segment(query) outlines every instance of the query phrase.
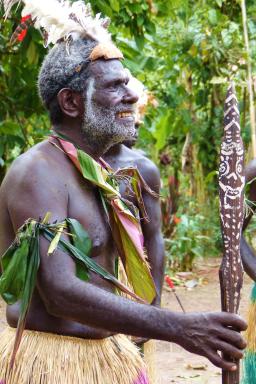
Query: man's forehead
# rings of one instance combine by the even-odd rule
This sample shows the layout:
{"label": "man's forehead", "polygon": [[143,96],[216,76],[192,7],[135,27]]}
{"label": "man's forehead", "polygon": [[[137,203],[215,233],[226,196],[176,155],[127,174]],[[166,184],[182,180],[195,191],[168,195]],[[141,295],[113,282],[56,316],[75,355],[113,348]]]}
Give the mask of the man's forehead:
{"label": "man's forehead", "polygon": [[104,79],[127,78],[128,76],[126,69],[124,68],[122,64],[119,60],[114,59],[112,60],[97,60],[91,63],[90,66],[90,70],[92,74],[95,79],[100,79],[100,80]]}

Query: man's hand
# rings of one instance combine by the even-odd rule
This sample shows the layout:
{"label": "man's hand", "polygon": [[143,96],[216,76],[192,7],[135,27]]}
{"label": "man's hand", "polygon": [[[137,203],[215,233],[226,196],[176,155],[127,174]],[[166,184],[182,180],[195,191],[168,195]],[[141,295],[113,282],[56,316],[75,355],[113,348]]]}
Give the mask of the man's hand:
{"label": "man's hand", "polygon": [[180,327],[180,331],[175,342],[183,347],[190,352],[198,354],[206,357],[216,366],[226,370],[233,371],[237,369],[236,364],[224,359],[223,354],[227,355],[235,359],[241,359],[243,356],[243,350],[246,346],[246,342],[240,334],[239,332],[246,330],[247,326],[245,321],[237,315],[221,312],[223,313],[203,313],[199,314],[195,313],[181,315]]}

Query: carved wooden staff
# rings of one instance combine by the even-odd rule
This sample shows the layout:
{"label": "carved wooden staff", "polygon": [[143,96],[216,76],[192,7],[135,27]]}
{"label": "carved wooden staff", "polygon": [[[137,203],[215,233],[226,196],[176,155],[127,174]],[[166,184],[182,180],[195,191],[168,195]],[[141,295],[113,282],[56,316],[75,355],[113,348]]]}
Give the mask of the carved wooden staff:
{"label": "carved wooden staff", "polygon": [[[244,171],[244,152],[240,129],[238,104],[233,83],[228,88],[224,109],[224,134],[221,145],[219,175],[219,184],[220,212],[222,236],[224,245],[223,258],[219,273],[220,277],[222,311],[237,313],[239,308],[240,296],[243,280],[243,269],[240,254],[240,242],[244,213],[244,186],[245,182]],[[222,377],[222,384],[239,384],[239,363],[236,361],[238,368],[236,372],[230,372],[223,370]]]}

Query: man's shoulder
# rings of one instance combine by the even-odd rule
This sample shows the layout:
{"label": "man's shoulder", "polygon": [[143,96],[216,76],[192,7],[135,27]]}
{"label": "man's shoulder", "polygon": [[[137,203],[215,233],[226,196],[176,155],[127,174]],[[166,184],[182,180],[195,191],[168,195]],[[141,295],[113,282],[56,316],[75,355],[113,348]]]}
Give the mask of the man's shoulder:
{"label": "man's shoulder", "polygon": [[50,152],[49,144],[45,141],[32,147],[22,154],[15,159],[7,173],[6,180],[10,179],[15,178],[16,182],[20,180],[24,180],[24,179],[33,177],[33,175],[47,171],[52,165],[53,160]]}
{"label": "man's shoulder", "polygon": [[245,168],[246,182],[250,182],[254,179],[256,178],[256,160],[255,158],[249,162],[246,166]]}
{"label": "man's shoulder", "polygon": [[144,151],[140,149],[134,148],[129,148],[123,145],[122,154],[126,156],[128,161],[139,167],[142,170],[157,172],[159,175],[159,171],[158,168],[154,162],[148,158],[148,157]]}
{"label": "man's shoulder", "polygon": [[160,173],[158,168],[154,162],[147,157],[143,151],[137,149],[133,149],[127,148],[125,150],[127,153],[127,155],[129,151],[129,156],[131,159],[131,163],[138,168],[139,171],[142,177],[153,190],[159,189],[160,185]]}
{"label": "man's shoulder", "polygon": [[29,217],[39,218],[45,216],[46,212],[52,212],[54,220],[68,216],[67,215],[68,191],[67,172],[65,168],[63,172],[63,161],[65,166],[65,157],[61,151],[57,151],[52,145],[46,142],[42,142],[29,150],[17,158],[12,165],[3,182],[0,189],[0,199],[2,208],[8,211],[15,229],[19,228]]}
{"label": "man's shoulder", "polygon": [[46,141],[43,141],[28,150],[24,153],[17,157],[11,166],[7,173],[3,182],[2,189],[9,188],[11,187],[12,189],[21,190],[30,188],[35,185],[34,181],[36,180],[38,184],[42,184],[47,182],[51,180],[56,182],[56,176],[55,178],[58,163],[57,162],[51,147],[53,146]]}

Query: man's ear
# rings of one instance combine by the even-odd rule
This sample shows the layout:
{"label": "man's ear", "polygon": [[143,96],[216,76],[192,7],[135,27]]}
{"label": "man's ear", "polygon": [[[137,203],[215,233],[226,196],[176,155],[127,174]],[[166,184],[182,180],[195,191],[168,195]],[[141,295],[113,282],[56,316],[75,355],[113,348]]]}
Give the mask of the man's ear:
{"label": "man's ear", "polygon": [[57,96],[58,102],[61,109],[64,114],[70,117],[74,118],[78,117],[83,116],[84,110],[84,102],[83,98],[81,94],[72,90],[68,88],[64,88],[59,91],[59,92]]}

